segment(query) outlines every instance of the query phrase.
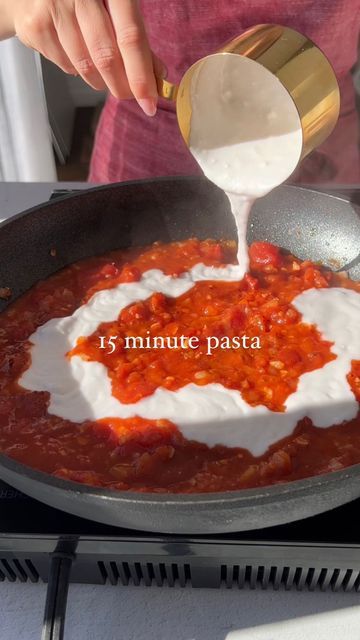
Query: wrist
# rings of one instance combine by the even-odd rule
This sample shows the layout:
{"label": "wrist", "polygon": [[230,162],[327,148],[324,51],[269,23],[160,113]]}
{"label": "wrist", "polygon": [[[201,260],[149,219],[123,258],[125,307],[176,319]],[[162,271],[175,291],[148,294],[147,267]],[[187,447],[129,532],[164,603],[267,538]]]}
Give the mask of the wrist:
{"label": "wrist", "polygon": [[6,39],[11,37],[15,35],[15,27],[14,22],[11,15],[10,6],[12,4],[11,0],[0,0],[0,40]]}

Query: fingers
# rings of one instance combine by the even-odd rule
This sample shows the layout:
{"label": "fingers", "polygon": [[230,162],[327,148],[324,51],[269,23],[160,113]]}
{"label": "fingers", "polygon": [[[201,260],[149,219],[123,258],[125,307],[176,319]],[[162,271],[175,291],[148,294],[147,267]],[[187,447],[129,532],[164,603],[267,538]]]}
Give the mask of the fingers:
{"label": "fingers", "polygon": [[67,73],[76,74],[76,70],[61,45],[58,38],[51,14],[44,11],[39,13],[29,11],[28,13],[23,16],[18,17],[15,23],[15,31],[20,40],[27,46],[39,52],[45,57],[53,62]]}
{"label": "fingers", "polygon": [[51,25],[48,30],[49,31],[43,33],[40,52],[43,56],[54,63],[66,73],[73,75],[77,75],[77,71],[62,47],[58,38],[57,33],[53,25]]}
{"label": "fingers", "polygon": [[86,44],[79,25],[71,8],[67,3],[63,3],[62,5],[58,6],[53,16],[54,23],[59,41],[62,47],[76,71],[87,83],[95,89],[100,90],[106,87],[104,80],[96,67]]}
{"label": "fingers", "polygon": [[155,116],[158,96],[153,64],[153,59],[137,0],[107,0],[107,8],[114,28],[116,39],[122,58],[129,86],[132,93],[145,113],[150,116]]}
{"label": "fingers", "polygon": [[134,97],[147,115],[155,115],[158,95],[155,75],[165,77],[167,72],[161,61],[152,54],[147,37],[139,6],[138,0],[63,0],[59,2],[52,0],[37,0],[26,13],[20,11],[16,33],[24,43],[39,51],[68,73],[78,74],[95,89],[103,89],[107,86],[115,97],[121,99]]}
{"label": "fingers", "polygon": [[119,99],[130,98],[132,94],[127,80],[123,61],[120,53],[111,19],[103,3],[96,0],[77,0],[75,4],[76,17],[82,34],[83,39],[95,68],[113,95]]}

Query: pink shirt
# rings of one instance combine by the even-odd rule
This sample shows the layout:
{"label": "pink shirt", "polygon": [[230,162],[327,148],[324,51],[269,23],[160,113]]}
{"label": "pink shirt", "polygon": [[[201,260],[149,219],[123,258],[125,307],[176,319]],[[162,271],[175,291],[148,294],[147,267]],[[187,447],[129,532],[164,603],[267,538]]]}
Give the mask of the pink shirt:
{"label": "pink shirt", "polygon": [[[169,80],[178,82],[188,67],[200,58],[214,51],[227,41],[255,24],[276,23],[293,27],[309,37],[323,50],[333,65],[339,81],[342,100],[341,117],[334,133],[318,152],[304,162],[298,180],[305,182],[315,181],[345,183],[360,181],[360,169],[358,150],[358,121],[350,69],[357,60],[357,46],[360,22],[360,0],[217,0],[142,0],[141,5],[152,50],[167,64]],[[96,136],[89,179],[94,182],[108,182],[167,175],[191,175],[200,173],[179,132],[173,103],[160,99],[157,115],[153,118],[146,117],[134,101],[118,101],[110,96],[102,112]]]}

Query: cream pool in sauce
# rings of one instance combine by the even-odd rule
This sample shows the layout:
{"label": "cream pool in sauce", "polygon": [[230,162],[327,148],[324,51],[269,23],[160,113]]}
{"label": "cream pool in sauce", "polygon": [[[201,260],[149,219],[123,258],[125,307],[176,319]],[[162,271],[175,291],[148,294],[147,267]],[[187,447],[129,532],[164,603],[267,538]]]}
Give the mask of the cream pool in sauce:
{"label": "cream pool in sauce", "polygon": [[262,455],[270,445],[291,434],[298,421],[305,416],[311,417],[315,426],[325,427],[355,418],[358,405],[346,379],[352,359],[360,359],[360,295],[354,291],[340,288],[308,290],[296,297],[292,303],[303,316],[305,322],[316,325],[325,339],[335,343],[331,350],[338,356],[322,368],[300,376],[297,390],[287,398],[285,412],[274,412],[261,405],[254,407],[248,404],[237,390],[228,389],[217,383],[201,386],[191,383],[175,391],[158,388],[152,395],[132,404],[123,404],[112,395],[111,383],[104,365],[98,362],[85,361],[80,356],[66,357],[67,352],[74,347],[79,336],[90,336],[101,323],[115,320],[123,308],[133,302],[146,299],[156,290],[174,298],[188,291],[197,281],[207,279],[234,280],[238,277],[233,265],[222,269],[197,266],[179,278],[168,277],[158,270],[146,271],[139,282],[121,284],[114,288],[98,292],[85,304],[68,317],[50,320],[32,335],[31,364],[20,380],[21,386],[33,391],[49,391],[50,397],[49,412],[74,422],[112,417],[126,418],[137,416],[153,419],[167,419],[176,423],[184,437],[212,446],[217,444],[248,449],[255,456]]}

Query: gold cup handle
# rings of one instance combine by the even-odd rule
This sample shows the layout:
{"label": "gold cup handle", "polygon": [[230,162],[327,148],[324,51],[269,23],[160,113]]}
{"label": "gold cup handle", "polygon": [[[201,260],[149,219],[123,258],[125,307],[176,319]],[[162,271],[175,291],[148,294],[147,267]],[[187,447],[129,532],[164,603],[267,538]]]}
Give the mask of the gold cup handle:
{"label": "gold cup handle", "polygon": [[176,101],[178,90],[178,86],[162,78],[157,78],[157,87],[159,96],[168,100]]}

